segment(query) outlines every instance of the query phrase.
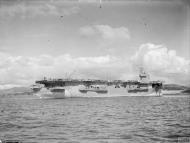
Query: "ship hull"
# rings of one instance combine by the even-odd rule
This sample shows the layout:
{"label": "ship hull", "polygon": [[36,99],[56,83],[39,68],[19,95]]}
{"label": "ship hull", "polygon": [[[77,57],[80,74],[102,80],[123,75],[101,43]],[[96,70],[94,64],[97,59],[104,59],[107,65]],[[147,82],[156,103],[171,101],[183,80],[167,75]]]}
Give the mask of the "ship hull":
{"label": "ship hull", "polygon": [[139,90],[136,89],[130,90],[127,88],[121,87],[117,88],[114,86],[107,86],[107,91],[105,92],[99,92],[91,90],[89,91],[90,90],[83,92],[85,91],[81,91],[81,86],[66,86],[63,92],[51,92],[51,90],[44,88],[40,91],[34,94],[41,98],[49,98],[60,99],[68,97],[109,97],[126,96],[156,96],[158,97],[162,95],[162,91],[160,88],[160,90],[156,92],[154,88],[143,89]]}
{"label": "ship hull", "polygon": [[160,89],[157,93],[154,88],[150,88],[149,86],[149,88],[141,89],[131,89],[123,87],[119,87],[119,88],[114,86],[110,86],[110,88],[108,85],[108,94],[114,95],[127,96],[161,96],[162,94],[162,90]]}
{"label": "ship hull", "polygon": [[85,91],[85,92],[80,90],[80,86],[73,86],[69,87],[66,87],[65,90],[65,97],[104,97],[121,96],[158,96],[158,97],[162,95],[162,90],[161,90],[157,92],[152,88],[144,90],[133,90],[129,91],[128,89],[123,87],[117,88],[114,87],[116,86],[109,86],[107,87],[107,91],[105,92],[100,92],[100,93],[93,91],[95,92],[91,91]]}

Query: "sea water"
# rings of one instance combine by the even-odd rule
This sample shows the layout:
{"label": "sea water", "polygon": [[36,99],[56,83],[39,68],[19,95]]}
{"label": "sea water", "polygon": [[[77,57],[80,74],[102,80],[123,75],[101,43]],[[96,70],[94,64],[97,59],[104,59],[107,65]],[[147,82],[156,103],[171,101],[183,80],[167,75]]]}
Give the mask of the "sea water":
{"label": "sea water", "polygon": [[1,96],[0,101],[0,140],[17,140],[26,143],[34,142],[41,143],[97,143],[141,143],[180,142],[190,142],[190,95],[180,95],[156,97],[101,97],[85,98],[85,97],[58,99],[40,99],[33,95],[8,95],[6,96]]}

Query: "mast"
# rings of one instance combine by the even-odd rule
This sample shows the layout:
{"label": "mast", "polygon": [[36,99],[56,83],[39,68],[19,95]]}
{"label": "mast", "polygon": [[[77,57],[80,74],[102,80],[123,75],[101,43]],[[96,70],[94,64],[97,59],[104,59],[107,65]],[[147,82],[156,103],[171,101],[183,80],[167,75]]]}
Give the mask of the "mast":
{"label": "mast", "polygon": [[149,74],[148,74],[144,71],[143,67],[140,67],[140,73],[139,74],[140,82],[149,82]]}

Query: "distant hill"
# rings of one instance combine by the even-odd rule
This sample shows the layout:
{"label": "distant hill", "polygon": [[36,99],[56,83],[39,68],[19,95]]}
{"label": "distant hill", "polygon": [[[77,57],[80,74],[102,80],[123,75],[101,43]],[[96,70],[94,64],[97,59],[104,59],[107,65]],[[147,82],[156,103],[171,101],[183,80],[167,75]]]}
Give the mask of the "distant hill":
{"label": "distant hill", "polygon": [[31,91],[30,87],[12,87],[14,88],[0,90],[0,95],[8,95],[15,94],[13,95],[22,94],[31,94],[32,93],[32,89]]}
{"label": "distant hill", "polygon": [[164,90],[185,90],[189,87],[186,86],[175,84],[164,84],[163,87]]}

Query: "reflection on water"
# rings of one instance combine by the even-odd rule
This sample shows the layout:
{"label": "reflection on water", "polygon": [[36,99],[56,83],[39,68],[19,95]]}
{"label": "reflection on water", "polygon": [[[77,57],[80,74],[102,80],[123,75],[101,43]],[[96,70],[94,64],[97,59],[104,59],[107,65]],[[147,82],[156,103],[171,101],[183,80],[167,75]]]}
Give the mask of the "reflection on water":
{"label": "reflection on water", "polygon": [[185,139],[190,138],[190,96],[154,97],[120,97],[98,98],[68,98],[59,100],[53,99],[38,99],[32,96],[27,95],[25,96],[13,96],[1,97],[0,104],[0,139],[16,139],[25,142],[56,142],[83,142],[89,143],[94,142],[105,142],[120,143],[133,142],[137,143],[142,142],[146,143],[159,142],[177,142],[180,138],[185,137]]}

